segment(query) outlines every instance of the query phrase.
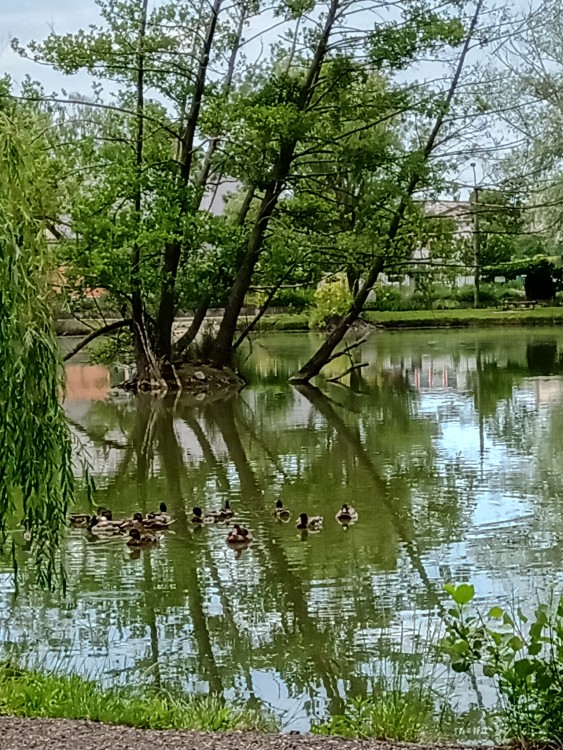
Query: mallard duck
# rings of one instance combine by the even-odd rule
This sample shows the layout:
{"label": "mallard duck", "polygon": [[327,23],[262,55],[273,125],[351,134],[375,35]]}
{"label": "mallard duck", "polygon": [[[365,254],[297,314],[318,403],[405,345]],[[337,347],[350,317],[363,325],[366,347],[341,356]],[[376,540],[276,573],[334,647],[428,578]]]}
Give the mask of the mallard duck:
{"label": "mallard duck", "polygon": [[126,519],[122,524],[122,528],[127,529],[132,527],[141,530],[145,529],[154,530],[166,530],[175,521],[172,519],[167,522],[163,516],[152,514],[144,518],[140,512],[136,512],[131,519]]}
{"label": "mallard duck", "polygon": [[89,514],[71,514],[69,518],[69,522],[71,526],[80,528],[86,528],[92,519],[92,516]]}
{"label": "mallard duck", "polygon": [[[77,527],[87,527],[92,520],[94,516],[90,514],[84,513],[79,513],[75,514],[71,514],[69,518],[70,525]],[[111,520],[111,511],[104,507],[98,507],[96,512],[96,516],[106,517],[108,513]]]}
{"label": "mallard duck", "polygon": [[301,513],[299,517],[299,521],[297,523],[297,529],[303,530],[307,530],[311,532],[320,531],[322,527],[323,523],[323,516],[318,516],[308,517],[307,513]]}
{"label": "mallard duck", "polygon": [[135,512],[131,518],[125,519],[122,523],[122,528],[127,530],[133,527],[141,528],[143,524],[143,515],[139,512]]}
{"label": "mallard duck", "polygon": [[251,542],[253,538],[251,534],[248,529],[239,525],[240,524],[235,524],[234,528],[230,532],[227,538],[227,543],[235,545],[240,545],[247,544]]}
{"label": "mallard duck", "polygon": [[283,502],[281,499],[277,499],[275,508],[273,512],[274,516],[279,520],[286,522],[290,520],[291,514],[289,509],[283,506]]}
{"label": "mallard duck", "polygon": [[229,519],[233,517],[235,512],[231,509],[230,504],[230,500],[226,499],[224,505],[219,512],[220,515],[225,519]]}
{"label": "mallard duck", "polygon": [[113,520],[109,512],[110,517],[104,516],[94,516],[90,521],[87,528],[90,533],[97,535],[103,535],[120,534],[125,530],[124,525],[124,521]]}
{"label": "mallard duck", "polygon": [[157,536],[153,534],[142,534],[138,528],[132,528],[129,532],[129,537],[126,543],[129,547],[145,547],[157,544],[159,540]]}
{"label": "mallard duck", "polygon": [[356,510],[351,506],[344,503],[339,510],[336,515],[336,520],[340,523],[344,525],[350,525],[354,523],[358,520],[358,514]]}
{"label": "mallard duck", "polygon": [[198,505],[192,509],[192,515],[191,522],[195,524],[213,524],[219,522],[221,519],[218,513],[211,512],[204,514],[202,509]]}
{"label": "mallard duck", "polygon": [[150,520],[155,519],[169,525],[173,520],[171,516],[167,510],[167,506],[165,502],[161,502],[159,508],[159,512],[152,512],[148,514],[146,518]]}

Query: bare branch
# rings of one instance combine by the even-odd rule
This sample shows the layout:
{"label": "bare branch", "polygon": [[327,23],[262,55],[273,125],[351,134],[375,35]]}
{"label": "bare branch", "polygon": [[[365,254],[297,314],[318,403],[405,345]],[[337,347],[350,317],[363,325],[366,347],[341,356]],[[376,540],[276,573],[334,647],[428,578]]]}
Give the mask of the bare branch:
{"label": "bare branch", "polygon": [[354,371],[358,369],[363,368],[369,365],[368,361],[363,363],[355,364],[351,366],[344,371],[340,375],[329,378],[327,378],[327,382],[337,383],[344,377]]}
{"label": "bare branch", "polygon": [[115,321],[97,329],[83,339],[69,352],[63,357],[63,361],[65,362],[69,360],[90,343],[97,338],[101,336],[106,335],[116,330],[126,327],[130,327],[133,321],[130,319],[121,319],[123,320]]}

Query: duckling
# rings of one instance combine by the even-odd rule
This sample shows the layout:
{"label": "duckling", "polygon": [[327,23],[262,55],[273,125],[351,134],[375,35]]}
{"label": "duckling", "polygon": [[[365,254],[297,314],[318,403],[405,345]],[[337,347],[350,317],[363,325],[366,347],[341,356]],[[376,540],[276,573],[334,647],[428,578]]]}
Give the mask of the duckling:
{"label": "duckling", "polygon": [[227,543],[235,545],[242,545],[247,544],[251,542],[253,538],[251,534],[248,529],[239,525],[240,524],[235,524],[233,529],[230,532],[227,538]]}
{"label": "duckling", "polygon": [[213,524],[218,522],[221,520],[219,514],[220,513],[209,513],[203,514],[201,507],[197,506],[193,508],[191,522],[195,524]]}
{"label": "duckling", "polygon": [[344,525],[350,525],[354,523],[358,520],[358,513],[353,507],[343,503],[340,510],[336,513],[336,520],[340,523]]}
{"label": "duckling", "polygon": [[273,512],[274,516],[279,520],[285,522],[289,521],[290,517],[291,517],[291,513],[289,509],[283,506],[283,502],[280,498],[276,502],[276,506]]}
{"label": "duckling", "polygon": [[169,525],[173,520],[170,514],[168,514],[166,502],[161,502],[159,508],[159,512],[154,512],[147,514],[147,519],[156,519],[164,523]]}
{"label": "duckling", "polygon": [[145,547],[157,544],[159,540],[154,534],[141,534],[138,528],[132,528],[129,532],[129,537],[126,543],[128,547]]}
{"label": "duckling", "polygon": [[318,516],[308,517],[307,513],[301,513],[297,525],[297,529],[303,530],[307,530],[310,532],[316,532],[321,530],[323,523],[323,516]]}

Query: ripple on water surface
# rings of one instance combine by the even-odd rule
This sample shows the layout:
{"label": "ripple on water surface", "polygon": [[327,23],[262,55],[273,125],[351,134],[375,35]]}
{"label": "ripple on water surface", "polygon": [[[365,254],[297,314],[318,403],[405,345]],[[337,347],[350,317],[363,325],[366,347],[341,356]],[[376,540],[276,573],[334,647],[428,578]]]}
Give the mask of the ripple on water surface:
{"label": "ripple on water surface", "polygon": [[[377,333],[362,348],[362,360],[369,363],[348,385],[296,390],[286,385],[286,376],[303,362],[317,342],[313,336],[266,335],[247,363],[250,385],[231,400],[194,408],[182,405],[182,399],[160,402],[111,393],[113,374],[75,364],[66,409],[97,481],[97,503],[112,508],[115,517],[153,510],[165,499],[176,522],[157,548],[132,554],[121,539],[94,539],[79,531],[68,532],[64,552],[68,575],[68,597],[34,590],[25,551],[20,551],[21,593],[15,600],[11,575],[0,576],[0,625],[3,647],[40,664],[90,675],[108,685],[152,682],[198,692],[219,691],[232,698],[259,698],[281,717],[285,729],[306,729],[311,722],[341,709],[345,696],[367,693],[382,675],[392,675],[398,664],[440,676],[423,646],[438,634],[437,604],[447,581],[472,581],[482,606],[521,600],[529,607],[562,577],[563,458],[559,447],[563,426],[562,333],[537,329],[508,336],[503,332]],[[192,506],[219,509],[228,498],[239,522],[251,528],[255,541],[245,550],[226,546],[227,525],[196,528],[190,522]],[[304,535],[294,525],[300,512],[324,516],[323,531]],[[344,530],[334,518],[344,501],[358,509],[359,523]],[[461,708],[469,708],[476,697],[462,679],[454,691]],[[293,511],[290,523],[281,523],[271,514],[278,496]]]}

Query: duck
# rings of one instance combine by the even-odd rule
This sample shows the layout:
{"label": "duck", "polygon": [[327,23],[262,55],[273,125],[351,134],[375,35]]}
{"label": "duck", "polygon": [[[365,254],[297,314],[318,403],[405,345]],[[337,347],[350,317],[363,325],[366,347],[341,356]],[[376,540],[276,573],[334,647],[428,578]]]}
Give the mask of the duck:
{"label": "duck", "polygon": [[158,520],[168,525],[173,521],[172,517],[168,512],[167,506],[165,502],[161,502],[159,508],[159,512],[152,512],[148,514],[146,518],[151,520],[153,519]]}
{"label": "duck", "polygon": [[323,523],[323,516],[316,516],[310,517],[305,513],[301,513],[299,517],[299,521],[297,523],[297,529],[303,530],[307,530],[313,532],[320,531],[322,527]]}
{"label": "duck", "polygon": [[[87,527],[94,517],[91,514],[83,513],[70,514],[69,521],[71,526],[82,528]],[[98,507],[96,512],[97,516],[104,517],[108,514],[111,519],[111,511],[104,507]]]}
{"label": "duck", "polygon": [[231,509],[230,504],[230,500],[226,499],[224,505],[219,512],[220,515],[225,519],[229,519],[235,516],[234,511]]}
{"label": "duck", "polygon": [[192,515],[191,522],[195,524],[211,524],[218,523],[221,519],[219,512],[209,512],[204,514],[202,509],[198,505],[192,509]]}
{"label": "duck", "polygon": [[358,514],[356,510],[351,506],[344,503],[339,510],[336,515],[336,520],[340,523],[344,525],[349,525],[355,523],[358,519]]}
{"label": "duck", "polygon": [[286,522],[290,520],[291,514],[290,510],[283,505],[283,501],[280,499],[278,499],[273,513],[277,519]]}
{"label": "duck", "polygon": [[227,540],[227,544],[240,545],[248,544],[254,539],[248,529],[239,525],[240,524],[235,524],[233,529],[229,533]]}
{"label": "duck", "polygon": [[167,530],[174,521],[171,517],[166,514],[162,514],[164,515],[148,516],[141,519],[141,523],[144,529],[161,530]]}
{"label": "duck", "polygon": [[129,537],[126,543],[128,547],[145,547],[157,544],[159,540],[158,537],[152,534],[142,534],[138,528],[132,528],[129,532]]}
{"label": "duck", "polygon": [[92,520],[92,516],[89,514],[71,514],[69,518],[69,522],[71,526],[81,528],[87,527],[91,520]]}
{"label": "duck", "polygon": [[109,512],[109,519],[107,515],[103,516],[94,516],[90,521],[87,526],[89,532],[96,535],[103,535],[120,534],[125,530],[124,525],[124,521],[113,520],[111,512]]}

